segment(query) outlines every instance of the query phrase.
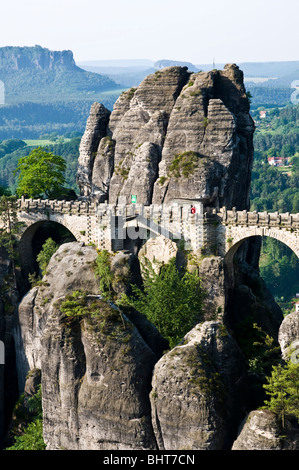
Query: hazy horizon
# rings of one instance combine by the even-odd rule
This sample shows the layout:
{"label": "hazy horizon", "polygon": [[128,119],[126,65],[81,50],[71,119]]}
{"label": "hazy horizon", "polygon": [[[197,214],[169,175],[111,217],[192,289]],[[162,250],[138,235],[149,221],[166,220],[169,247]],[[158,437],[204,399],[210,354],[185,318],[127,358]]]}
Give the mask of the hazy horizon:
{"label": "hazy horizon", "polygon": [[37,0],[12,0],[1,6],[1,19],[0,46],[33,46],[37,44],[52,50],[72,50],[76,62],[104,60],[125,60],[140,59],[154,61],[165,59],[191,62],[197,64],[222,63],[296,61],[299,55],[297,51],[297,19],[299,8],[297,0],[253,0],[248,4],[241,5],[239,0],[215,0],[209,3],[192,0],[184,4],[178,0],[115,0],[112,4],[101,1],[85,0],[83,6],[81,0],[55,0],[41,2]]}

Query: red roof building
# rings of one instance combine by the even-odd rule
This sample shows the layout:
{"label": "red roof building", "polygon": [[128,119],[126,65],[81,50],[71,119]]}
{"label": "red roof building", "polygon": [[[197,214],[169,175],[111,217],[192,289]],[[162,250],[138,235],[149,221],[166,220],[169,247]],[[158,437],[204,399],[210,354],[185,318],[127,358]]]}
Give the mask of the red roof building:
{"label": "red roof building", "polygon": [[268,163],[273,166],[284,166],[285,164],[285,159],[282,157],[275,157],[273,156],[268,158]]}

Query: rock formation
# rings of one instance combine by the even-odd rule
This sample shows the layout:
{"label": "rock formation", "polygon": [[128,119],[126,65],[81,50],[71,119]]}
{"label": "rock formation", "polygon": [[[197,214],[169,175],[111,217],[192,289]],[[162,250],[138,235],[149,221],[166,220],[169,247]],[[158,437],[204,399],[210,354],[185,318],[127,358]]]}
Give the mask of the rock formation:
{"label": "rock formation", "polygon": [[52,51],[37,45],[34,47],[19,47],[9,46],[0,48],[0,68],[15,70],[28,69],[39,69],[50,70],[55,67],[62,66],[71,69],[75,68],[76,66],[72,51],[68,50],[60,51]]}
{"label": "rock formation", "polygon": [[[98,252],[92,247],[86,247],[76,242],[62,245],[52,258],[42,286],[33,288],[19,305],[19,323],[24,351],[23,364],[19,363],[20,382],[25,386],[25,378],[28,370],[41,369],[42,382],[44,437],[48,449],[156,449],[156,444],[151,424],[149,396],[152,370],[157,359],[156,352],[159,348],[159,337],[161,346],[165,347],[165,341],[155,332],[155,328],[139,318],[136,322],[138,329],[127,317],[122,317],[119,311],[99,298],[98,282],[92,268]],[[76,290],[88,292],[88,304],[93,314],[68,319],[60,310],[61,302]]]}
{"label": "rock formation", "polygon": [[238,413],[245,401],[244,373],[245,369],[244,358],[239,348],[229,333],[220,322],[205,322],[197,326],[186,335],[182,343],[166,354],[157,363],[154,369],[151,394],[152,414],[153,424],[158,445],[160,450],[178,450],[182,449],[199,450],[216,450],[229,448],[231,435]]}
{"label": "rock formation", "polygon": [[295,354],[294,359],[298,362],[298,358],[297,354],[299,349],[299,316],[298,312],[292,312],[284,318],[279,329],[278,338],[282,353],[283,358],[286,359],[291,356],[289,355]]}
{"label": "rock formation", "polygon": [[299,428],[288,420],[284,430],[281,429],[281,424],[277,416],[269,410],[254,410],[247,416],[241,431],[238,437],[232,446],[232,450],[293,450],[299,450]]}
{"label": "rock formation", "polygon": [[[78,167],[77,182],[82,196],[86,197],[91,195],[93,188],[96,195],[99,191],[99,201],[101,201],[101,195],[107,192],[106,186],[109,182],[113,167],[110,162],[109,147],[107,152],[104,142],[99,146],[102,138],[106,137],[107,127],[110,113],[102,104],[94,103],[91,108],[90,116],[87,121],[86,129],[80,144],[80,155],[78,163]],[[92,179],[93,169],[97,179],[96,187],[92,183]]]}
{"label": "rock formation", "polygon": [[[272,416],[254,411],[252,423],[237,431],[245,416],[253,410],[250,384],[257,379],[249,377],[246,360],[235,335],[235,326],[250,315],[277,341],[282,314],[260,281],[258,270],[258,246],[255,240],[244,244],[236,256],[234,266],[234,283],[227,288],[225,260],[217,256],[194,253],[186,258],[177,244],[161,236],[134,250],[111,253],[112,286],[116,298],[128,289],[128,280],[137,283],[142,281],[139,260],[144,256],[162,263],[175,256],[200,274],[206,295],[204,321],[193,328],[173,350],[167,351],[168,345],[155,328],[137,311],[122,311],[99,295],[99,282],[93,269],[98,253],[94,247],[75,242],[62,245],[53,256],[40,286],[34,287],[22,300],[14,329],[20,389],[25,388],[27,370],[41,370],[42,385],[44,439],[48,449],[120,450],[194,450],[246,448],[246,439],[251,448],[264,448],[266,441],[253,443],[253,434],[261,427],[267,433],[269,428],[275,437],[268,440],[270,448],[278,446],[276,427]],[[215,209],[223,205],[243,210],[249,208],[249,192],[253,151],[252,138],[254,126],[249,114],[249,105],[243,82],[243,74],[236,65],[228,65],[221,71],[189,73],[186,67],[169,67],[147,77],[137,89],[128,90],[120,96],[111,114],[103,105],[95,103],[92,107],[81,144],[77,179],[82,199],[116,204],[122,200],[129,202],[132,195],[142,204],[171,202],[175,199],[199,199]],[[287,346],[297,333],[283,341]]]}
{"label": "rock formation", "polygon": [[[230,64],[220,71],[189,73],[186,67],[168,67],[149,76],[136,88],[124,92],[117,101],[107,124],[107,113],[95,113],[95,105],[92,107],[81,149],[79,162],[78,181],[82,197],[90,197],[101,201],[106,200],[113,204],[123,197],[129,203],[131,195],[136,195],[139,203],[146,204],[168,202],[178,198],[201,199],[211,206],[216,207],[226,206],[241,209],[249,208],[249,190],[253,152],[252,138],[254,125],[249,113],[249,105],[243,82],[243,74],[236,65]],[[110,146],[109,156],[102,152],[103,143],[98,129],[106,129],[106,135],[114,142]],[[98,167],[106,168],[102,172],[98,171]]]}

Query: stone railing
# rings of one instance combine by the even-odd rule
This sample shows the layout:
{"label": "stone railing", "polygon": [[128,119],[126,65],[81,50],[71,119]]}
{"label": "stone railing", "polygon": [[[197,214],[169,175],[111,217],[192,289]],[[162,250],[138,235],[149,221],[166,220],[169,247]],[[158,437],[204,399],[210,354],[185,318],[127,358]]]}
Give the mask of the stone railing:
{"label": "stone railing", "polygon": [[[140,215],[149,220],[153,219],[158,220],[166,216],[171,222],[182,221],[188,217],[190,213],[188,207],[180,204],[158,205],[145,206],[136,204],[130,204],[117,206],[106,203],[97,203],[85,201],[46,200],[38,199],[25,199],[23,198],[18,200],[18,210],[26,212],[34,211],[39,212],[53,212],[63,214],[82,215],[95,216],[103,214],[109,214],[113,216],[121,216],[126,219],[135,217]],[[204,222],[209,215],[221,217],[221,224],[227,225],[270,226],[299,229],[299,214],[281,213],[276,212],[272,213],[268,212],[245,211],[227,210],[224,206],[217,214],[215,209],[211,210],[207,208],[203,214],[201,205],[194,203],[197,208],[196,216],[203,215],[203,218],[195,218]]]}
{"label": "stone railing", "polygon": [[299,214],[281,213],[276,212],[272,213],[266,212],[258,212],[254,211],[252,212],[246,211],[226,210],[226,208],[222,208],[218,214],[222,218],[222,223],[226,225],[230,224],[237,225],[264,226],[271,226],[288,228],[297,229],[299,228]]}
{"label": "stone railing", "polygon": [[97,206],[96,204],[83,201],[78,201],[54,200],[32,199],[26,199],[22,198],[17,201],[17,210],[22,211],[29,212],[27,211],[48,212],[46,211],[57,212],[63,214],[67,213],[76,214],[84,214],[95,215]]}

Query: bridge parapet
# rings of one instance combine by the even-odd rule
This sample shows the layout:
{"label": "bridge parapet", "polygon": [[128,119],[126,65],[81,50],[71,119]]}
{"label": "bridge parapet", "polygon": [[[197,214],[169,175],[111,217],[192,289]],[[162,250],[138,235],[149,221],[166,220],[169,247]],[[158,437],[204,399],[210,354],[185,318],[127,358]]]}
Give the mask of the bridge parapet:
{"label": "bridge parapet", "polygon": [[[44,220],[48,220],[62,224],[71,231],[77,240],[86,243],[94,243],[98,248],[115,249],[123,249],[125,239],[131,239],[153,237],[160,235],[173,240],[182,240],[186,248],[192,250],[202,250],[224,256],[236,244],[251,236],[269,236],[277,239],[287,244],[295,253],[299,253],[299,214],[246,211],[228,210],[224,207],[218,211],[214,208],[206,208],[198,201],[181,201],[166,205],[160,204],[145,206],[138,204],[123,204],[113,205],[106,203],[96,203],[85,201],[68,201],[33,199],[27,199],[21,198],[18,202],[19,219],[28,227]],[[190,211],[193,205],[194,212]]]}
{"label": "bridge parapet", "polygon": [[54,200],[32,199],[26,199],[22,198],[17,201],[17,210],[27,212],[29,211],[46,212],[48,211],[57,212],[61,214],[71,213],[69,214],[96,215],[97,205],[94,203],[90,203],[86,201],[78,201]]}
{"label": "bridge parapet", "polygon": [[268,212],[262,212],[252,211],[252,212],[244,210],[245,211],[227,210],[224,206],[218,214],[221,218],[224,225],[238,225],[261,226],[271,226],[288,228],[293,229],[299,229],[299,214],[283,213],[276,212],[272,213]]}

